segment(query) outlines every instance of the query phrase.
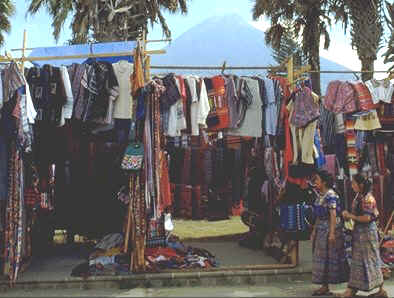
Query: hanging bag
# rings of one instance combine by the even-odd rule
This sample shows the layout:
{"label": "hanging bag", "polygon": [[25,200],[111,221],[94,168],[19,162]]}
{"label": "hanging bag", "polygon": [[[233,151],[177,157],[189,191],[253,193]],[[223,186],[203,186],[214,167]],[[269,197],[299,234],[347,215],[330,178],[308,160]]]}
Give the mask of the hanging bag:
{"label": "hanging bag", "polygon": [[[142,142],[136,141],[138,133],[137,131],[136,124],[132,121],[130,130],[129,135],[129,144],[125,150],[121,164],[121,169],[128,171],[139,171],[142,169],[144,158],[144,146]],[[131,113],[133,116],[133,106],[131,103]]]}
{"label": "hanging bag", "polygon": [[138,142],[133,142],[128,145],[126,149],[122,160],[121,167],[123,170],[132,171],[138,171],[142,169],[144,158],[144,147],[142,143]]}

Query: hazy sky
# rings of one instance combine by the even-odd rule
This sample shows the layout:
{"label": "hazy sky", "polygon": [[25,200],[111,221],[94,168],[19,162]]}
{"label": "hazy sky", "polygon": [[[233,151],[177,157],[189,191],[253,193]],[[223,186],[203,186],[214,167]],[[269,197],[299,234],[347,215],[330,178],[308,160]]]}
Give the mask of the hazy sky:
{"label": "hazy sky", "polygon": [[[192,27],[201,23],[207,18],[217,15],[222,15],[230,13],[237,13],[250,23],[256,27],[264,30],[268,27],[269,23],[263,19],[256,22],[252,21],[252,12],[253,0],[192,0],[189,4],[189,12],[187,16],[178,14],[174,15],[165,14],[169,26],[172,32],[172,38],[175,39]],[[5,46],[1,50],[2,55],[6,49],[21,48],[23,39],[23,30],[27,28],[28,36],[28,47],[36,47],[55,46],[56,43],[52,35],[51,20],[45,9],[41,11],[35,16],[26,18],[26,12],[28,5],[28,0],[15,0],[17,11],[16,15],[12,19],[12,30],[10,34],[6,36],[6,41]],[[351,49],[349,35],[345,36],[340,25],[335,25],[330,30],[332,42],[329,51],[321,50],[322,56],[354,70],[360,69],[360,64],[356,52]],[[68,22],[64,27],[57,45],[62,45],[71,37],[71,33]],[[147,39],[159,39],[163,38],[160,26],[155,25],[152,29]],[[388,69],[387,65],[383,65],[383,60],[380,56],[375,65],[376,69],[383,70]],[[150,44],[150,48],[164,47],[166,44]],[[17,52],[12,52],[13,56],[18,56]]]}

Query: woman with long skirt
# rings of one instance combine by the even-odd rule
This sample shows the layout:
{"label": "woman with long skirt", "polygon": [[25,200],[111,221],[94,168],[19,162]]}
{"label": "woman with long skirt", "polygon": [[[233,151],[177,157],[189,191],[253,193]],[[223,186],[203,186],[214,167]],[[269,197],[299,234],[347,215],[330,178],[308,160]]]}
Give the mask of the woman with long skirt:
{"label": "woman with long skirt", "polygon": [[376,222],[379,214],[377,208],[375,199],[371,192],[371,182],[361,174],[356,174],[352,180],[352,187],[356,195],[352,205],[352,212],[344,211],[343,216],[345,220],[353,220],[355,224],[352,234],[352,256],[350,270],[350,278],[347,289],[344,293],[337,295],[340,297],[353,297],[359,291],[371,291],[379,287],[378,292],[369,296],[378,297],[388,297],[386,292],[383,288],[384,281],[381,269],[379,245],[378,232]]}
{"label": "woman with long skirt", "polygon": [[316,216],[316,220],[311,237],[313,250],[312,282],[321,286],[320,288],[313,292],[312,296],[322,296],[333,295],[329,289],[329,285],[343,283],[348,281],[348,268],[345,259],[345,252],[343,222],[341,215],[339,197],[333,189],[333,177],[326,171],[320,170],[316,175],[314,179],[315,186],[319,195],[314,204],[314,212]]}

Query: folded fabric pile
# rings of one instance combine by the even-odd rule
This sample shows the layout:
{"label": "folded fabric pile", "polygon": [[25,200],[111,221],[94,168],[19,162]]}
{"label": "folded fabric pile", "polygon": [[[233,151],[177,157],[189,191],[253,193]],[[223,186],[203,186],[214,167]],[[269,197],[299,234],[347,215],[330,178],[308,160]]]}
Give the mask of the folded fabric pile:
{"label": "folded fabric pile", "polygon": [[189,247],[178,241],[168,241],[168,247],[145,248],[145,258],[147,262],[147,268],[151,271],[158,271],[168,269],[180,269],[203,268],[207,268],[218,267],[219,265],[214,255],[213,255],[208,251],[204,249]]}
{"label": "folded fabric pile", "polygon": [[381,246],[381,257],[384,263],[392,267],[393,265],[394,267],[394,239],[390,238],[385,238]]}
{"label": "folded fabric pile", "polygon": [[71,274],[73,276],[84,277],[102,275],[111,275],[128,274],[130,265],[130,256],[123,253],[123,236],[120,234],[111,234],[104,237],[95,247],[89,256],[88,261],[81,264],[74,268]]}

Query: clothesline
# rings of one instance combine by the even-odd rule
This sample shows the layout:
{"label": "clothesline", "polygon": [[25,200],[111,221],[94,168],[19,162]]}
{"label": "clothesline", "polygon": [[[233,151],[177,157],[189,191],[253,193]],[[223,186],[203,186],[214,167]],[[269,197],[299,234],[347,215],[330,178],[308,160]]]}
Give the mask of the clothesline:
{"label": "clothesline", "polygon": [[[151,65],[150,68],[153,69],[175,69],[196,70],[222,70],[223,66],[214,66],[180,65]],[[228,70],[264,70],[264,69],[268,70],[281,68],[281,66],[227,66],[223,69]],[[313,70],[309,70],[304,72],[313,73],[387,73],[388,71],[379,70],[369,71],[341,71],[323,70],[317,71]]]}
{"label": "clothesline", "polygon": [[[153,40],[146,40],[145,43],[152,43],[165,42],[169,42],[173,40],[170,37],[169,39]],[[9,50],[11,51],[24,51],[22,50],[28,51],[33,50],[38,48],[35,47],[33,48],[17,48]]]}

